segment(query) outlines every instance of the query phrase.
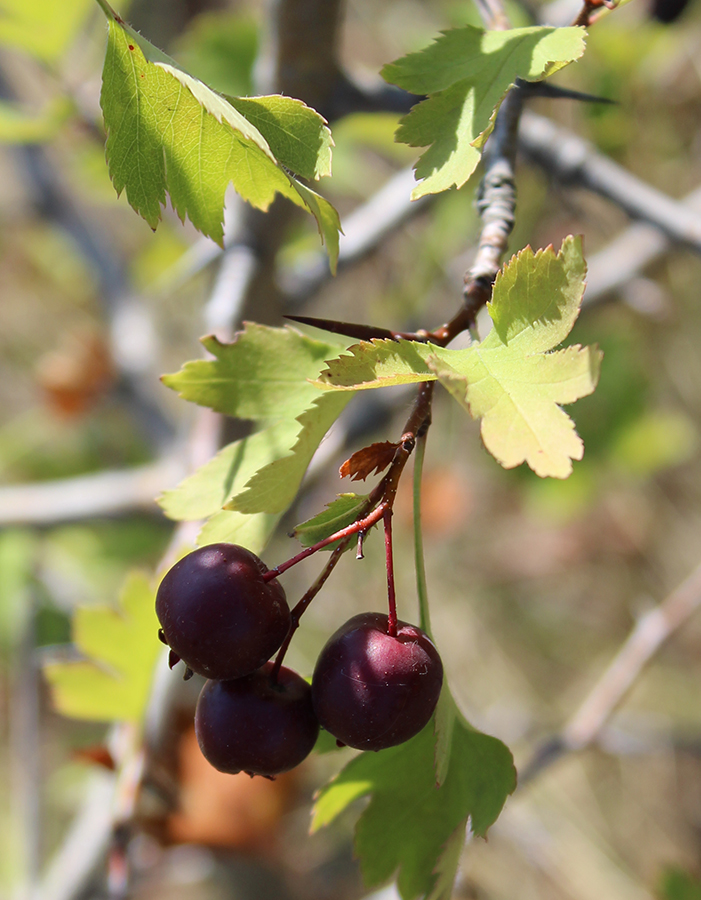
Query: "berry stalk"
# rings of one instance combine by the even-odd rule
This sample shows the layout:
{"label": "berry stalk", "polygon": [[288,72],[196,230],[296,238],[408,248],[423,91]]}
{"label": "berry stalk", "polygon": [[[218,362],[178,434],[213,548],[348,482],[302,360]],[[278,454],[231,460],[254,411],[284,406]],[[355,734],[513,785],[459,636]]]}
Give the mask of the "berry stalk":
{"label": "berry stalk", "polygon": [[352,535],[349,535],[332,553],[330,558],[322,571],[297,604],[292,609],[290,615],[290,626],[286,637],[279,650],[270,674],[270,679],[273,684],[276,682],[281,666],[294,634],[298,627],[301,617],[317,594],[321,589],[345,551]]}

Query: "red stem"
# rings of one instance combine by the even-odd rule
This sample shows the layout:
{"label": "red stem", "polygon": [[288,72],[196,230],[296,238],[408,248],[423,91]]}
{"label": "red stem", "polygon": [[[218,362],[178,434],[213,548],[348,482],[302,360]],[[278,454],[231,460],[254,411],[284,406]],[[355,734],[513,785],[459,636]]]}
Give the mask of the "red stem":
{"label": "red stem", "polygon": [[298,627],[302,615],[306,610],[315,596],[321,589],[343,554],[350,540],[350,534],[334,551],[318,577],[291,611],[291,621],[288,633],[280,648],[270,675],[272,683],[275,684],[284,658],[294,634]]}
{"label": "red stem", "polygon": [[395,638],[397,634],[397,622],[396,599],[393,560],[392,531],[392,516],[393,512],[391,507],[387,506],[384,511],[383,518],[384,522],[386,563],[388,598],[388,635]]}

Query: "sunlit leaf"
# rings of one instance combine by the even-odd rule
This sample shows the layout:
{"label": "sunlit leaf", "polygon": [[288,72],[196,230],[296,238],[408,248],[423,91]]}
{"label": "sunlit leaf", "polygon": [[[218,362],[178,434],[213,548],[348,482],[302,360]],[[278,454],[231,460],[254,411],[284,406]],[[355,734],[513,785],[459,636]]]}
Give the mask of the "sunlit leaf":
{"label": "sunlit leaf", "polygon": [[551,247],[534,253],[529,246],[512,259],[497,277],[488,309],[495,326],[484,340],[463,350],[451,350],[417,342],[381,340],[356,344],[340,357],[330,361],[316,383],[321,387],[342,390],[364,389],[437,379],[474,418],[481,418],[481,435],[486,447],[504,467],[510,468],[525,462],[540,476],[567,477],[571,470],[571,460],[583,457],[583,445],[570,418],[560,407],[591,393],[596,386],[601,359],[599,349],[576,346],[553,350],[568,335],[578,315],[584,288],[585,269],[580,238],[568,237],[557,255]]}
{"label": "sunlit leaf", "polygon": [[396,134],[397,140],[415,147],[430,146],[416,165],[416,178],[422,180],[411,195],[415,198],[464,184],[477,166],[483,145],[494,124],[495,112],[509,87],[519,78],[529,81],[540,80],[580,57],[584,49],[584,30],[580,28],[529,27],[503,31],[485,31],[470,25],[446,31],[428,47],[385,66],[381,74],[388,81],[418,95],[430,95],[402,120]]}
{"label": "sunlit leaf", "polygon": [[291,328],[274,328],[248,323],[232,343],[223,343],[212,337],[203,338],[203,345],[216,359],[188,361],[178,373],[164,376],[162,381],[185,399],[229,416],[256,420],[295,419],[318,397],[318,390],[307,380],[316,378],[326,359],[338,353],[340,345],[312,339]]}
{"label": "sunlit leaf", "polygon": [[277,192],[313,213],[335,268],[340,223],[336,212],[328,202],[300,182],[291,173],[316,176],[329,172],[331,137],[322,118],[300,102],[286,98],[258,98],[240,103],[264,127],[283,158],[277,159],[263,133],[230,102],[187,73],[130,28],[109,15],[109,38],[103,73],[101,101],[107,132],[107,158],[111,177],[118,194],[125,190],[129,203],[154,229],[160,220],[167,194],[181,219],[189,218],[195,227],[221,244],[223,240],[223,209],[225,192],[230,182],[243,198],[258,208],[267,209]]}
{"label": "sunlit leaf", "polygon": [[155,592],[146,576],[133,572],[126,581],[117,607],[105,606],[79,607],[73,616],[73,639],[77,650],[85,656],[85,660],[48,663],[44,669],[57,709],[65,715],[78,718],[102,721],[140,719],[147,703],[154,666],[162,648],[157,636],[159,626],[154,605]]}

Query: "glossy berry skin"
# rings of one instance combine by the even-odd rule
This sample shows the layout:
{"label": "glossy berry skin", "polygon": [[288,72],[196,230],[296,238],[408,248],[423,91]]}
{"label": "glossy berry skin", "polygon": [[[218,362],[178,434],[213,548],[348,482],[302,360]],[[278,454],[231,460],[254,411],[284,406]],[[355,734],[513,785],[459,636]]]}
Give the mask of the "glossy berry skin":
{"label": "glossy berry skin", "polygon": [[387,634],[388,616],[377,613],[364,613],[351,618],[326,643],[317,661],[312,682],[312,695],[315,711],[321,725],[345,745],[364,750],[380,750],[402,743],[417,734],[428,722],[438,701],[443,679],[443,667],[438,651],[425,633],[416,626],[398,621],[396,638]]}
{"label": "glossy berry skin", "polygon": [[233,774],[243,771],[251,775],[274,776],[293,768],[303,761],[313,748],[319,733],[319,725],[313,710],[310,685],[295,672],[281,666],[275,685],[270,679],[273,663],[269,663],[246,677],[230,681],[207,681],[198,700],[195,716],[195,730],[202,753],[212,766],[223,772]]}
{"label": "glossy berry skin", "polygon": [[174,653],[193,671],[206,677],[223,680],[245,676],[260,667],[277,651],[287,634],[290,623],[290,614],[283,588],[276,579],[264,583],[262,576],[269,570],[254,553],[240,546],[221,543],[201,547],[177,562],[164,577],[157,592],[156,611],[166,641]]}

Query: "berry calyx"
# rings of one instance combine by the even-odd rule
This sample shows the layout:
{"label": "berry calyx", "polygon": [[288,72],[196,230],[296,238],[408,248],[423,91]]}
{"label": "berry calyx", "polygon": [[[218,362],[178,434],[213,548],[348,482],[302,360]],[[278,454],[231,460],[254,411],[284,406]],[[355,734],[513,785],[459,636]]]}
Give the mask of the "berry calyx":
{"label": "berry calyx", "polygon": [[198,700],[195,716],[195,730],[202,753],[212,766],[223,772],[233,774],[243,771],[251,775],[274,776],[293,768],[303,761],[313,748],[319,733],[319,725],[313,710],[310,686],[300,675],[285,667],[280,668],[275,682],[271,676],[274,663],[266,663],[263,667],[245,677],[230,681],[207,681]]}
{"label": "berry calyx", "polygon": [[378,613],[363,613],[352,618],[333,634],[322,650],[317,662],[312,681],[312,697],[315,711],[321,725],[342,743],[360,750],[380,750],[402,743],[417,734],[428,722],[436,706],[442,686],[443,668],[438,652],[428,636],[416,626],[398,620],[396,636],[388,634],[388,616]]}
{"label": "berry calyx", "polygon": [[245,676],[262,666],[280,647],[290,627],[290,614],[283,588],[275,578],[265,582],[263,577],[269,570],[252,551],[233,544],[220,543],[202,547],[185,556],[170,569],[161,582],[156,596],[156,611],[165,641],[170,647],[173,655],[183,660],[188,668],[208,678],[227,680]]}

